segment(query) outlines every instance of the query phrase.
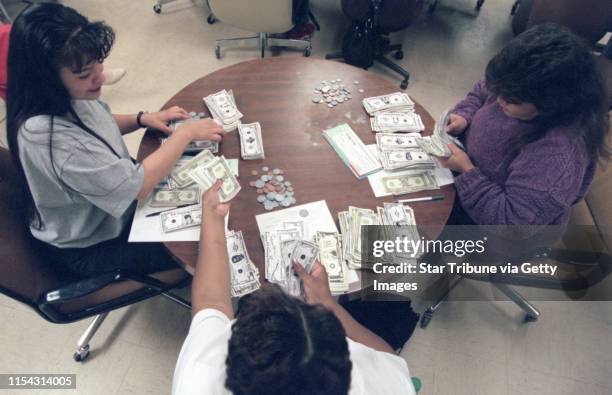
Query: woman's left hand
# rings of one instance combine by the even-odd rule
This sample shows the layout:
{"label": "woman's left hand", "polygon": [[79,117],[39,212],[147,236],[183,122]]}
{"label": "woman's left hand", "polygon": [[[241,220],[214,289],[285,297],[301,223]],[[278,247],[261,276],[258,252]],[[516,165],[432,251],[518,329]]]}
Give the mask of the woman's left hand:
{"label": "woman's left hand", "polygon": [[449,142],[448,146],[453,154],[450,157],[446,158],[439,157],[438,159],[441,165],[452,170],[456,172],[463,173],[471,170],[474,166],[466,152],[461,149],[454,144]]}
{"label": "woman's left hand", "polygon": [[186,110],[178,106],[174,106],[170,108],[162,111],[151,113],[147,113],[142,115],[141,119],[141,123],[146,126],[154,129],[159,130],[167,134],[171,134],[174,131],[166,124],[169,122],[175,120],[182,120],[189,119],[190,117]]}

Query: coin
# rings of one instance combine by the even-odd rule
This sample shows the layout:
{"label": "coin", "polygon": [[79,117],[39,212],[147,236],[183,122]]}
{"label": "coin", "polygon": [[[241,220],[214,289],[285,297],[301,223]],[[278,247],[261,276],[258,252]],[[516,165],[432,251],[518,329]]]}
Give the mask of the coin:
{"label": "coin", "polygon": [[266,172],[270,169],[266,166],[264,166],[263,168],[262,166],[262,171],[265,172]]}
{"label": "coin", "polygon": [[280,170],[279,168],[275,168],[273,171],[273,174],[276,175],[280,174]]}
{"label": "coin", "polygon": [[257,196],[257,201],[260,203],[262,203],[266,201],[266,196],[262,195],[258,195],[260,196]]}
{"label": "coin", "polygon": [[313,96],[312,101],[314,103],[320,103],[321,101],[321,97],[319,96]]}
{"label": "coin", "polygon": [[257,180],[255,183],[255,187],[258,188],[263,188],[265,184],[262,180]]}
{"label": "coin", "polygon": [[278,193],[277,193],[275,197],[275,200],[278,202],[280,202],[284,200],[285,199],[285,195]]}
{"label": "coin", "polygon": [[359,89],[360,94],[361,93],[364,93],[366,91],[363,89]]}
{"label": "coin", "polygon": [[258,175],[258,171],[256,170],[252,170],[251,173],[251,175],[255,176]]}
{"label": "coin", "polygon": [[191,117],[195,117],[197,114],[198,113],[191,111],[193,112],[189,112],[189,116]]}

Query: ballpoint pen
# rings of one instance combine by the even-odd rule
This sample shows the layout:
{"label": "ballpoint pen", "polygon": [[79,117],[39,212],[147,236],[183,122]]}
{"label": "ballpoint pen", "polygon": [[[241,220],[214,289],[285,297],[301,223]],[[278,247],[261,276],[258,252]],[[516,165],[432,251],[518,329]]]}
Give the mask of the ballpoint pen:
{"label": "ballpoint pen", "polygon": [[198,205],[198,203],[194,204],[186,204],[180,205],[176,207],[152,213],[145,215],[145,217],[152,217],[168,211],[170,211],[181,208]]}
{"label": "ballpoint pen", "polygon": [[434,196],[405,199],[400,199],[396,201],[399,203],[408,203],[412,202],[429,201],[443,200],[445,196],[439,195],[434,195]]}

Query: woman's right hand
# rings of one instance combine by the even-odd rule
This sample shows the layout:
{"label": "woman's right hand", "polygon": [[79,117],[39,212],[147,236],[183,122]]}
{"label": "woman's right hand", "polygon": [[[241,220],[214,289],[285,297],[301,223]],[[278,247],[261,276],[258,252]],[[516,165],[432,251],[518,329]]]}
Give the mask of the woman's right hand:
{"label": "woman's right hand", "polygon": [[451,113],[448,125],[446,127],[446,132],[452,135],[458,135],[464,132],[468,124],[467,120],[463,117],[457,114]]}
{"label": "woman's right hand", "polygon": [[211,118],[206,118],[201,120],[186,122],[184,123],[176,130],[181,133],[186,133],[190,141],[199,140],[206,140],[221,141],[224,134],[224,129]]}
{"label": "woman's right hand", "polygon": [[325,268],[319,261],[314,261],[310,274],[297,262],[293,262],[293,268],[303,282],[306,302],[310,304],[321,304],[329,309],[335,304],[335,300],[332,295],[329,287],[328,278]]}
{"label": "woman's right hand", "polygon": [[221,188],[224,180],[218,179],[209,189],[205,191],[202,197],[202,205],[203,215],[212,215],[223,218],[228,214],[229,210],[229,204],[220,203],[219,196],[219,191]]}

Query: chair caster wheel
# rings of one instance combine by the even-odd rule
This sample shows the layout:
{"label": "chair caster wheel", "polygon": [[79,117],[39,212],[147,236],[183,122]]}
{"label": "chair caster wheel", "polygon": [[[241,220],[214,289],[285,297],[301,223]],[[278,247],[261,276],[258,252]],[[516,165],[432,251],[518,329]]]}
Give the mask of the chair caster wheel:
{"label": "chair caster wheel", "polygon": [[73,358],[75,362],[81,362],[85,361],[88,357],[90,352],[89,351],[89,345],[85,345],[87,346],[80,348],[73,354]]}
{"label": "chair caster wheel", "polygon": [[538,319],[539,318],[534,316],[527,314],[526,313],[523,319],[523,323],[536,322]]}
{"label": "chair caster wheel", "polygon": [[514,3],[511,9],[511,12],[510,12],[513,17],[516,13],[519,6],[519,2],[518,1]]}
{"label": "chair caster wheel", "polygon": [[397,60],[402,60],[404,56],[404,54],[402,50],[399,50],[394,53],[394,58]]}
{"label": "chair caster wheel", "polygon": [[210,14],[207,18],[207,23],[210,24],[214,24],[216,21],[216,16],[215,18],[214,14]]}
{"label": "chair caster wheel", "polygon": [[311,48],[306,48],[304,51],[303,55],[305,56],[303,57],[309,57],[311,54]]}
{"label": "chair caster wheel", "polygon": [[433,312],[428,309],[423,314],[420,321],[420,327],[423,329],[425,329],[429,324],[433,316]]}
{"label": "chair caster wheel", "polygon": [[475,8],[477,10],[475,11],[480,11],[481,8],[484,3],[485,0],[478,0]]}
{"label": "chair caster wheel", "polygon": [[401,80],[400,87],[402,89],[406,89],[408,86],[408,80],[403,80],[402,82]]}
{"label": "chair caster wheel", "polygon": [[162,9],[161,5],[156,4],[156,5],[153,6],[153,9],[156,14],[160,14]]}
{"label": "chair caster wheel", "polygon": [[215,46],[215,50],[214,48],[216,58],[219,59],[220,59],[221,55],[220,52],[220,48],[219,46]]}

